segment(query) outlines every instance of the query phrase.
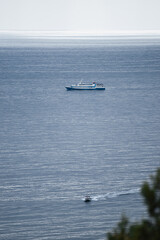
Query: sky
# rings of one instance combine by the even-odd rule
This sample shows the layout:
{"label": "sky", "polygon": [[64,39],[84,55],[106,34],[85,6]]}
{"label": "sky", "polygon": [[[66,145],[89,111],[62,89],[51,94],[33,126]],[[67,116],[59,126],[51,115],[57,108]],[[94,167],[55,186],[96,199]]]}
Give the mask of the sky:
{"label": "sky", "polygon": [[54,31],[78,33],[91,33],[122,32],[143,32],[147,31],[160,32],[160,0],[0,0],[0,31]]}

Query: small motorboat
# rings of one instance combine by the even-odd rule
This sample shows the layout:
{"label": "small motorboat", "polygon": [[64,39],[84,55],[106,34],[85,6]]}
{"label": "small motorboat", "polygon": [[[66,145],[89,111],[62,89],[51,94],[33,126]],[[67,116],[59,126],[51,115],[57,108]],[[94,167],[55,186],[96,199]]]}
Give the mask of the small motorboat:
{"label": "small motorboat", "polygon": [[89,196],[85,196],[84,202],[90,202],[91,201],[91,197]]}

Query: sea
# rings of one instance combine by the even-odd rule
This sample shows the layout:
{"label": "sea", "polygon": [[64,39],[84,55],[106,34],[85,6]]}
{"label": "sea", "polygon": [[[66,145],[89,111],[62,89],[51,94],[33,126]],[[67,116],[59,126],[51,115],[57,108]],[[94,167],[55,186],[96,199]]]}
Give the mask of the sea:
{"label": "sea", "polygon": [[[141,192],[141,187],[144,181],[150,181],[150,177],[160,165],[160,37],[149,36],[127,37],[54,37],[50,38],[8,37],[1,36],[0,43],[0,240],[105,240],[107,232],[111,232],[124,214],[134,223],[148,217],[147,210]],[[81,81],[87,83],[96,82],[105,84],[105,91],[68,91],[64,88]],[[92,201],[85,204],[84,197],[90,194]]]}

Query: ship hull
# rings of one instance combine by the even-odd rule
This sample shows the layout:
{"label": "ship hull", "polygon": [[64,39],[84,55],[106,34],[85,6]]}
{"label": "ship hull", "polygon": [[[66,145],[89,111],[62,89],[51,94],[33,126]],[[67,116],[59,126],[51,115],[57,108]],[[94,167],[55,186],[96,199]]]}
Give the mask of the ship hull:
{"label": "ship hull", "polygon": [[82,88],[70,87],[66,87],[67,90],[105,90],[105,88]]}

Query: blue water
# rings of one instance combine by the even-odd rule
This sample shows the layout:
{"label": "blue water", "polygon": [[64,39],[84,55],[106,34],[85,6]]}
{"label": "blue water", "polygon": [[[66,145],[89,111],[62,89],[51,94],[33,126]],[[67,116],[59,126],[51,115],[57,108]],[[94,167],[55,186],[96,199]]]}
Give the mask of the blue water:
{"label": "blue water", "polygon": [[[85,239],[89,240],[106,239],[106,231],[111,231],[124,212],[133,221],[137,221],[147,215],[140,192],[142,182],[148,179],[160,165],[160,40],[153,41],[153,39],[145,40],[91,40],[62,40],[39,41],[35,39],[33,45],[29,42],[23,40],[20,45],[12,46],[12,40],[6,47],[1,43],[0,52],[0,173],[0,239],[11,240],[47,240],[51,239],[62,240],[80,240]],[[88,82],[96,81],[102,83],[106,86],[106,91],[66,91],[65,86],[81,81]],[[82,201],[87,193],[94,199],[88,205]]]}

